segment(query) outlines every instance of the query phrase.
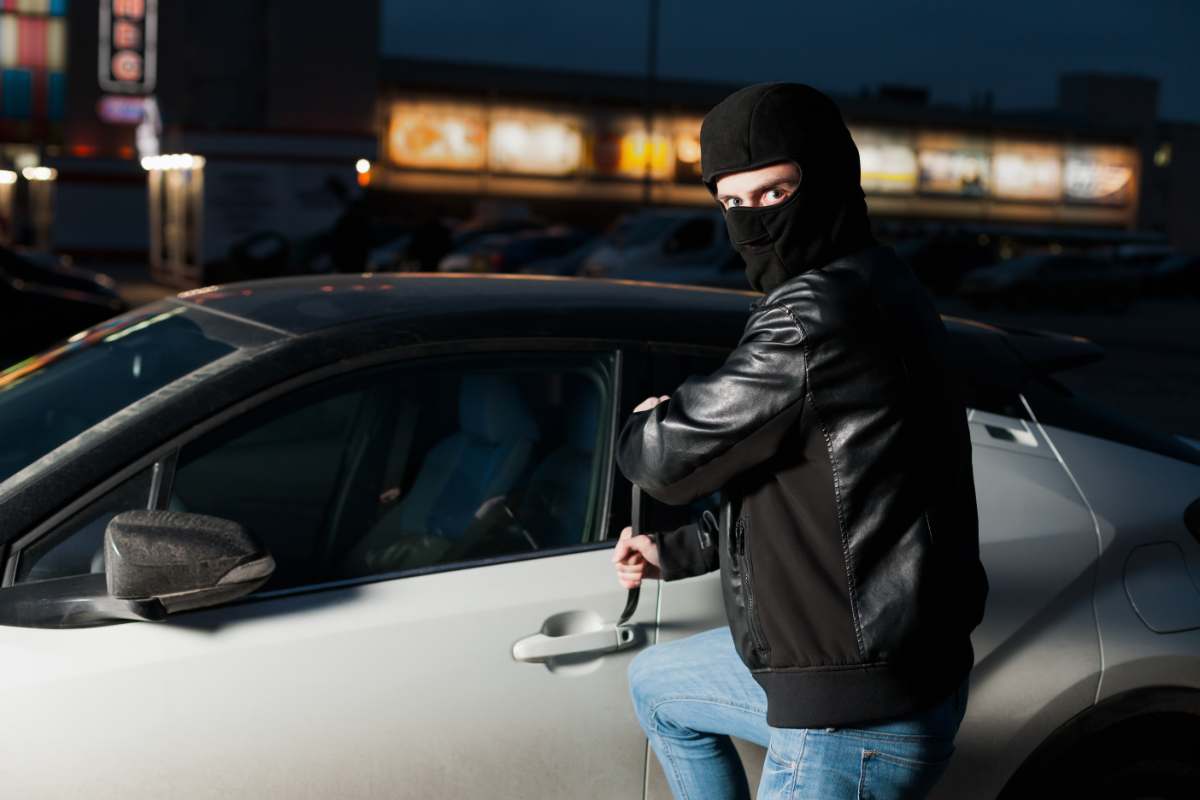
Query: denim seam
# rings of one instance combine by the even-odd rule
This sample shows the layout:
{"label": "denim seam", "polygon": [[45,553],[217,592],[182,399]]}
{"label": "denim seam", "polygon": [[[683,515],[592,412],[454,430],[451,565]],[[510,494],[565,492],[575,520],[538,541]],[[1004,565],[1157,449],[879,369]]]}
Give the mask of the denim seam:
{"label": "denim seam", "polygon": [[719,700],[683,695],[684,696],[673,696],[660,699],[650,707],[651,714],[655,715],[660,707],[666,704],[676,702],[691,702],[702,703],[730,708],[755,714],[766,714],[766,708],[747,706]]}
{"label": "denim seam", "polygon": [[656,737],[662,745],[666,759],[675,777],[675,782],[683,796],[681,800],[690,800],[686,786],[669,744],[669,737],[662,735],[659,725],[657,712],[658,704],[651,709],[650,716],[653,729]]}
{"label": "denim seam", "polygon": [[954,750],[944,758],[932,761],[908,758],[876,750],[864,749],[864,758],[869,757],[892,763],[896,765],[911,768],[922,768],[936,766],[948,761],[953,757]]}
{"label": "denim seam", "polygon": [[904,734],[882,731],[878,732],[847,728],[839,728],[833,731],[827,731],[828,734],[863,740],[880,739],[887,739],[897,741],[925,742],[941,740],[945,738],[931,734]]}
{"label": "denim seam", "polygon": [[806,728],[801,735],[801,747],[792,774],[791,782],[785,794],[785,798],[791,800],[794,796],[797,786],[801,785],[800,776],[803,770],[804,762],[804,757],[807,747],[807,740],[809,731]]}
{"label": "denim seam", "polygon": [[682,800],[690,800],[687,789],[675,759],[672,753],[669,741],[671,737],[664,735],[659,723],[658,709],[669,703],[680,702],[689,702],[702,703],[729,708],[755,714],[766,714],[765,708],[753,708],[737,704],[687,696],[676,696],[662,699],[652,705],[649,710],[651,725],[657,738],[662,744],[666,758],[675,777],[675,783],[683,794]]}

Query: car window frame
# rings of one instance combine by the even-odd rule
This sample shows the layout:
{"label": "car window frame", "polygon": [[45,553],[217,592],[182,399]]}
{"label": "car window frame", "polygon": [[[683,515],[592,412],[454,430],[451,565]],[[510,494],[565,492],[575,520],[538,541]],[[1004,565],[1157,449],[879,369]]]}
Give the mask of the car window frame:
{"label": "car window frame", "polygon": [[548,558],[613,547],[616,541],[608,535],[613,505],[616,465],[615,450],[624,380],[624,354],[632,345],[628,341],[594,338],[515,337],[498,339],[447,340],[399,347],[330,364],[321,365],[242,398],[177,435],[151,448],[147,454],[113,473],[14,540],[6,547],[0,590],[14,585],[22,552],[56,530],[59,525],[145,469],[152,469],[150,508],[165,509],[169,501],[178,454],[185,446],[219,427],[274,400],[326,380],[380,367],[400,367],[430,359],[500,353],[525,354],[588,354],[611,357],[612,371],[609,399],[608,437],[602,444],[604,450],[600,467],[599,509],[592,526],[597,540],[569,547],[555,548],[552,554],[522,553],[321,582],[249,595],[230,605],[430,574],[540,558]]}

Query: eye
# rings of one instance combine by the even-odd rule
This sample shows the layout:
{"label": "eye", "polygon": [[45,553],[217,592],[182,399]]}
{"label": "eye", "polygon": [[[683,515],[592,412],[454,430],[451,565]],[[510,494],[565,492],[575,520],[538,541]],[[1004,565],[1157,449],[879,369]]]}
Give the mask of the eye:
{"label": "eye", "polygon": [[776,203],[780,202],[788,196],[788,193],[786,189],[782,187],[774,187],[765,192],[763,196],[764,201],[768,204]]}
{"label": "eye", "polygon": [[725,205],[726,208],[730,208],[740,206],[742,202],[740,198],[734,197],[726,198]]}

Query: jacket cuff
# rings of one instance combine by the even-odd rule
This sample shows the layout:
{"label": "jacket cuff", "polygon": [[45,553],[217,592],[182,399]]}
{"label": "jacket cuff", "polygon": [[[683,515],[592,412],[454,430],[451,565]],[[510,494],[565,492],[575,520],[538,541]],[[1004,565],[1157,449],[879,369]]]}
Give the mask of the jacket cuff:
{"label": "jacket cuff", "polygon": [[663,581],[672,581],[701,575],[719,568],[718,527],[715,517],[710,511],[704,511],[699,522],[686,525],[671,531],[651,534],[658,546],[661,572]]}

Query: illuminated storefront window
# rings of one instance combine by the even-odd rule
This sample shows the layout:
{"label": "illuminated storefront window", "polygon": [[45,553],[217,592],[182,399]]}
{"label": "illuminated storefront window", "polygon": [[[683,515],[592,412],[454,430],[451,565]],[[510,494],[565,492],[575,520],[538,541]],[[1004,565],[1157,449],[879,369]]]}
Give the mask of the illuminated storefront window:
{"label": "illuminated storefront window", "polygon": [[567,175],[579,171],[583,162],[584,144],[581,121],[574,116],[543,114],[515,109],[493,110],[488,138],[488,167],[493,172],[539,175]]}
{"label": "illuminated storefront window", "polygon": [[1095,203],[1109,205],[1123,205],[1131,201],[1135,188],[1136,159],[1133,153],[1120,148],[1102,147],[1067,147],[1063,180],[1066,198],[1070,202]]}
{"label": "illuminated storefront window", "polygon": [[[711,202],[701,185],[700,115],[665,112],[655,118],[652,134],[647,134],[645,118],[633,111],[594,111],[584,106],[556,109],[513,103],[496,106],[485,102],[431,98],[393,101],[383,150],[388,166],[401,168],[381,175],[383,183],[397,189],[491,192],[532,192],[542,196],[585,196],[634,198],[645,196],[634,183],[649,177],[658,196],[678,205]],[[1139,159],[1135,147],[1115,144],[1075,145],[964,131],[878,126],[867,123],[850,129],[860,155],[861,184],[867,196],[878,199],[880,213],[919,216],[1130,225],[1136,220]],[[495,181],[463,182],[466,175],[494,175]],[[510,176],[544,179],[538,184],[502,180]]]}
{"label": "illuminated storefront window", "polygon": [[670,179],[674,173],[674,157],[670,133],[656,129],[648,136],[642,120],[625,120],[604,128],[597,136],[595,148],[594,166],[598,174],[636,179],[644,178],[648,171],[651,178],[657,180]]}
{"label": "illuminated storefront window", "polygon": [[679,182],[688,183],[700,180],[701,174],[701,158],[700,137],[701,117],[677,119],[674,126],[675,158],[676,162],[674,179]]}
{"label": "illuminated storefront window", "polygon": [[953,134],[919,134],[917,141],[917,159],[919,171],[919,189],[924,194],[970,197],[983,197],[989,192],[990,156],[985,142]]}
{"label": "illuminated storefront window", "polygon": [[852,136],[859,150],[862,188],[866,193],[891,194],[910,194],[916,191],[918,174],[916,155],[911,133],[855,128],[851,128]]}
{"label": "illuminated storefront window", "polygon": [[1062,198],[1062,150],[1058,145],[1009,141],[996,143],[994,148],[992,177],[993,193],[996,197],[1003,199],[1045,201],[1056,201]]}
{"label": "illuminated storefront window", "polygon": [[386,153],[395,166],[413,168],[466,170],[481,170],[485,167],[487,155],[487,131],[486,118],[482,107],[447,103],[425,102],[403,102],[393,105],[386,143]]}
{"label": "illuminated storefront window", "polygon": [[178,286],[196,286],[203,276],[202,238],[203,234],[204,172],[205,160],[202,156],[189,154],[166,154],[142,158],[141,165],[147,172],[149,195],[150,249],[151,274],[162,283]]}

